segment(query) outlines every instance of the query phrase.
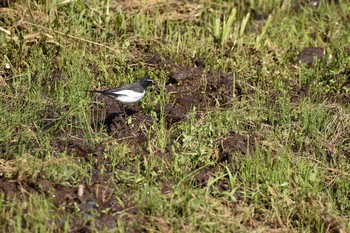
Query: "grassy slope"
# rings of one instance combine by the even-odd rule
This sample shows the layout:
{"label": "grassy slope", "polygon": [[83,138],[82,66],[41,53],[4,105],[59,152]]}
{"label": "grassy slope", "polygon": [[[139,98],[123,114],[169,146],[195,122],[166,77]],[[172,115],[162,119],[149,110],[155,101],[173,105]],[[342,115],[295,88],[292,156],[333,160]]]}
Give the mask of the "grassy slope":
{"label": "grassy slope", "polygon": [[[122,196],[127,192],[126,199],[136,211],[130,213],[126,208],[119,213],[113,213],[118,220],[118,226],[108,230],[133,231],[144,229],[151,231],[217,232],[238,231],[288,231],[323,232],[332,229],[350,231],[348,220],[350,187],[349,164],[350,113],[347,102],[350,60],[346,50],[349,43],[350,5],[344,0],[337,4],[322,2],[318,8],[308,5],[301,9],[291,4],[281,4],[263,0],[261,4],[236,4],[237,11],[229,37],[222,36],[222,31],[228,31],[223,22],[227,22],[231,11],[228,3],[218,5],[206,3],[171,3],[156,4],[151,0],[147,6],[135,1],[127,4],[109,1],[109,7],[99,1],[80,1],[61,5],[53,3],[40,4],[19,1],[1,13],[1,26],[11,32],[7,37],[1,32],[1,80],[0,131],[1,167],[2,176],[21,184],[32,183],[45,179],[57,186],[77,186],[82,183],[88,185],[92,183],[90,169],[97,166],[101,176],[109,169],[109,164],[95,164],[93,158],[83,160],[56,150],[52,141],[78,138],[92,145],[106,143],[104,158],[111,162],[114,175],[110,181],[115,187],[111,195]],[[125,143],[121,143],[102,130],[94,130],[90,127],[94,117],[89,110],[92,103],[90,96],[80,90],[115,86],[133,81],[148,72],[162,86],[172,70],[177,66],[193,66],[194,57],[204,61],[208,70],[212,68],[228,73],[233,72],[238,79],[255,91],[233,101],[232,107],[225,109],[221,107],[204,109],[201,118],[191,118],[166,130],[161,121],[148,129],[149,141],[146,155]],[[55,197],[37,193],[10,199],[1,194],[0,211],[1,228],[18,232],[24,229],[29,232],[59,231],[72,229],[79,215],[79,209],[72,213],[65,211],[64,207],[55,205]],[[235,154],[230,161],[218,162],[218,139],[225,137],[230,130],[245,135],[255,135],[258,140],[252,153],[247,156]],[[334,59],[318,63],[310,68],[292,63],[304,47],[327,47],[327,54],[333,54]],[[156,69],[146,64],[143,59],[157,53],[163,58],[171,58],[174,64],[167,69]],[[153,108],[156,104],[164,105],[169,100],[162,94],[150,93],[143,103],[143,107],[154,119]],[[202,187],[196,187],[195,177],[209,167],[215,167],[209,181]],[[169,162],[155,152],[164,150],[171,142],[173,157]],[[99,227],[94,217],[102,213],[89,214],[90,229]],[[33,43],[27,36],[38,32],[46,33],[53,38],[41,34]],[[269,25],[266,17],[260,18],[252,12],[268,13],[272,17]],[[247,25],[241,22],[251,12]],[[227,187],[225,191],[220,190],[223,180]],[[45,129],[49,117],[52,127]],[[336,75],[346,71],[348,75]]]}

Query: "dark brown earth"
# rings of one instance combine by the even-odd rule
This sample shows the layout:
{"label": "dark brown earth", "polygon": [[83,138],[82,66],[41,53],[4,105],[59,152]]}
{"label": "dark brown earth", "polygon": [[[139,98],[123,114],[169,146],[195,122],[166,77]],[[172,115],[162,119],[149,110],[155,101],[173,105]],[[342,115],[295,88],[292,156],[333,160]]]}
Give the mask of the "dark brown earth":
{"label": "dark brown earth", "polygon": [[319,47],[315,47],[313,48],[304,48],[299,55],[297,59],[297,62],[303,63],[307,65],[310,68],[317,58],[318,59],[324,62],[326,62],[326,48]]}
{"label": "dark brown earth", "polygon": [[[215,176],[221,170],[225,167],[235,162],[235,156],[247,156],[254,151],[256,145],[257,137],[254,135],[244,135],[231,131],[225,137],[218,139],[216,143],[217,153],[217,165],[215,166],[209,167],[202,169],[199,173],[195,175],[194,180],[195,185],[199,187],[206,187],[210,178]],[[225,191],[232,190],[229,182],[229,177],[223,177],[218,183],[218,192],[220,193]],[[235,194],[237,200],[241,199],[240,189]]]}
{"label": "dark brown earth", "polygon": [[256,137],[253,135],[243,135],[233,132],[229,132],[227,136],[227,137],[224,138],[219,140],[218,144],[220,155],[219,162],[227,161],[231,162],[233,158],[233,155],[238,153],[244,156],[246,156],[253,151],[254,151],[255,147]]}

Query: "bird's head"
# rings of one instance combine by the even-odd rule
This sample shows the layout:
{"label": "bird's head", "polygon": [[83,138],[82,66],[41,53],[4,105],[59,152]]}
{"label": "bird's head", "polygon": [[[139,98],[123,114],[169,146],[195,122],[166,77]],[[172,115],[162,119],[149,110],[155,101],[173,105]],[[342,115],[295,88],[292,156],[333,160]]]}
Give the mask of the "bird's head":
{"label": "bird's head", "polygon": [[154,84],[153,80],[146,76],[147,77],[144,77],[139,81],[141,85],[145,88],[146,88],[150,85]]}

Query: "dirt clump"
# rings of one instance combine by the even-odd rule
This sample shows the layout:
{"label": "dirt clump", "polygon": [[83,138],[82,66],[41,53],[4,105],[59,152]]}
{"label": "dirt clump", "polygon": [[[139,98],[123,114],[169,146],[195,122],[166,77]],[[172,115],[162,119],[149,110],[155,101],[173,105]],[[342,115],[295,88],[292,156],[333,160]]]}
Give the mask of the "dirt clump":
{"label": "dirt clump", "polygon": [[144,113],[138,103],[131,105],[126,105],[120,104],[107,97],[97,95],[97,99],[104,105],[98,104],[94,104],[92,108],[93,121],[91,125],[93,129],[99,129],[104,128],[110,134],[114,137],[119,141],[125,141],[130,142],[136,144],[141,144],[147,141],[147,136],[144,132],[144,128],[149,128],[153,123],[152,117],[148,114]]}
{"label": "dirt clump", "polygon": [[89,154],[93,154],[95,156],[104,154],[103,153],[104,149],[104,145],[101,143],[97,145],[92,145],[87,143],[82,140],[79,140],[79,138],[69,138],[67,139],[58,139],[51,142],[51,147],[55,148],[55,152],[56,154],[60,153],[65,152],[69,155],[75,156],[78,157],[85,157]]}
{"label": "dirt clump", "polygon": [[218,145],[220,157],[219,158],[219,162],[227,161],[231,161],[232,156],[237,153],[238,153],[244,156],[248,155],[255,149],[256,139],[255,135],[248,135],[248,136],[233,132],[230,132],[227,137],[223,138],[218,141]]}
{"label": "dirt clump", "polygon": [[321,59],[325,64],[326,60],[326,49],[321,47],[315,47],[313,48],[304,48],[299,55],[296,61],[297,62],[306,64],[309,67],[311,67],[315,60],[316,59]]}
{"label": "dirt clump", "polygon": [[[204,69],[205,64],[198,59],[194,62],[198,65],[195,67],[180,67],[174,70],[167,80],[165,88],[167,93],[170,97],[170,102],[164,106],[164,114],[166,122],[169,125],[186,120],[190,111],[195,108],[196,110],[210,108],[215,106],[221,108],[225,108],[230,107],[233,99],[237,97],[238,99],[243,93],[243,91],[240,84],[234,80],[234,75],[229,73],[225,73],[213,70],[206,72]],[[161,112],[159,105],[155,110],[159,117]]]}

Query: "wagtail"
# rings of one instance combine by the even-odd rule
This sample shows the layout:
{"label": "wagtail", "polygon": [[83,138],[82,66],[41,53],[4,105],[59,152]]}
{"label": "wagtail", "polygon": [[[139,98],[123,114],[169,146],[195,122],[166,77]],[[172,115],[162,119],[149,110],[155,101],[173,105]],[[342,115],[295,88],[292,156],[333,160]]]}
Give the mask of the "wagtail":
{"label": "wagtail", "polygon": [[102,91],[96,90],[87,90],[88,92],[99,93],[121,103],[134,103],[142,99],[145,95],[148,86],[152,84],[153,84],[153,80],[152,80],[148,77],[144,77],[135,83],[127,85],[112,89]]}

